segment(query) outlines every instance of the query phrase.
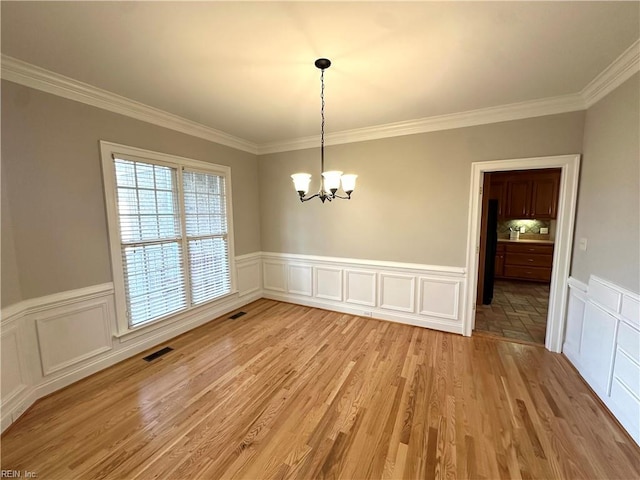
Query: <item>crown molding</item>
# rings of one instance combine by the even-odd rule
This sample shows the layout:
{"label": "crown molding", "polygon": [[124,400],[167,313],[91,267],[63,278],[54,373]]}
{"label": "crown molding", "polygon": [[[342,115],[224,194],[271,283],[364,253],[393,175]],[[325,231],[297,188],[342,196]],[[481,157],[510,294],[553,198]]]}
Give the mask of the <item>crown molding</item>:
{"label": "crown molding", "polygon": [[[325,134],[325,145],[333,145],[364,141],[467,127],[556,114],[582,110],[586,109],[584,101],[580,94],[567,95],[538,100],[529,101],[450,114],[344,131],[331,134]],[[302,138],[262,144],[258,146],[258,155],[318,147],[320,139],[319,135]]]}
{"label": "crown molding", "polygon": [[144,104],[62,75],[47,70],[3,54],[1,60],[1,69],[0,74],[3,79],[49,93],[123,115],[177,131],[250,153],[257,154],[257,145],[245,140],[167,112]]}
{"label": "crown molding", "polygon": [[[325,145],[334,145],[460,128],[584,110],[590,107],[640,70],[640,40],[637,40],[610,65],[596,77],[579,93],[437,116],[343,131],[325,135]],[[318,135],[261,144],[256,144],[223,132],[78,81],[2,54],[0,75],[4,79],[56,95],[134,118],[250,153],[260,155],[318,147],[320,139]]]}
{"label": "crown molding", "polygon": [[619,86],[640,70],[640,39],[635,41],[632,45],[604,70],[598,75],[580,92],[587,108],[591,106],[600,100]]}

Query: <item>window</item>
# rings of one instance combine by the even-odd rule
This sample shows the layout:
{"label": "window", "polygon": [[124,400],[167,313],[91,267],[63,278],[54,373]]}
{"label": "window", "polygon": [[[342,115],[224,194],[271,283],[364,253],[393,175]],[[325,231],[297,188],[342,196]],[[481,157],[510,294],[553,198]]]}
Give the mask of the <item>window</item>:
{"label": "window", "polygon": [[102,153],[117,311],[119,329],[125,332],[139,326],[158,321],[226,296],[232,292],[228,190],[229,176],[228,168],[102,142]]}

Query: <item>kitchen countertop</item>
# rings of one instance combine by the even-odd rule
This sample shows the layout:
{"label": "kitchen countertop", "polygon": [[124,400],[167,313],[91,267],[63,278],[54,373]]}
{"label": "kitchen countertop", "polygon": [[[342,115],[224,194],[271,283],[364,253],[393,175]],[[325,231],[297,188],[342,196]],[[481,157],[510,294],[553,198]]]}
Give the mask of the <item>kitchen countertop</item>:
{"label": "kitchen countertop", "polygon": [[517,243],[528,244],[535,243],[540,244],[553,245],[555,241],[551,240],[545,240],[525,239],[521,239],[515,240],[507,239],[509,238],[503,239],[499,238],[498,241],[500,243]]}

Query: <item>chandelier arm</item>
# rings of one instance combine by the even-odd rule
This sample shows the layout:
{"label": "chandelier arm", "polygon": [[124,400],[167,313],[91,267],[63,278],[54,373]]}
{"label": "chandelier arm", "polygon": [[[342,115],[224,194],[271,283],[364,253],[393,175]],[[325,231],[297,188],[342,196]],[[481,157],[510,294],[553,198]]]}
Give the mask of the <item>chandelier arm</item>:
{"label": "chandelier arm", "polygon": [[314,194],[314,195],[306,197],[304,195],[300,195],[300,200],[301,202],[305,202],[317,197],[321,197],[320,193],[318,193]]}
{"label": "chandelier arm", "polygon": [[350,193],[347,193],[347,196],[333,195],[334,198],[350,200],[351,198]]}

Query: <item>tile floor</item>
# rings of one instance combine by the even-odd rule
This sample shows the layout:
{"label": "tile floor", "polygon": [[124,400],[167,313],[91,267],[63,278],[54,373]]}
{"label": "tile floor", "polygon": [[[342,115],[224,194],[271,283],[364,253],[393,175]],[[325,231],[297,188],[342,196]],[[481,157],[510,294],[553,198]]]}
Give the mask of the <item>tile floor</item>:
{"label": "tile floor", "polygon": [[491,305],[479,305],[476,309],[475,331],[503,337],[531,342],[544,345],[546,328],[549,294],[549,285],[531,282],[503,280],[496,280],[494,287],[494,295]]}

